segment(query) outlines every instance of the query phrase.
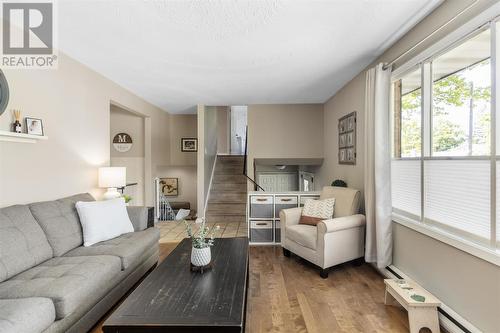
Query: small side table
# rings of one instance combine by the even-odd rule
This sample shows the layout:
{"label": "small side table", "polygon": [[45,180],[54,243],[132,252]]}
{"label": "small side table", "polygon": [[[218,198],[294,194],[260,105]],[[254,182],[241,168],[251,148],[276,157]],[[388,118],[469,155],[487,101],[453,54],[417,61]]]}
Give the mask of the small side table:
{"label": "small side table", "polygon": [[[408,311],[409,324],[410,328],[410,333],[418,333],[420,329],[426,327],[430,329],[432,333],[440,333],[440,329],[437,308],[441,305],[440,301],[427,291],[412,281],[405,280],[408,289],[404,289],[395,279],[385,279],[384,281],[386,286],[385,295],[385,305],[397,305],[398,303]],[[410,297],[408,290],[414,293],[425,297],[425,301],[421,302],[417,301]]]}

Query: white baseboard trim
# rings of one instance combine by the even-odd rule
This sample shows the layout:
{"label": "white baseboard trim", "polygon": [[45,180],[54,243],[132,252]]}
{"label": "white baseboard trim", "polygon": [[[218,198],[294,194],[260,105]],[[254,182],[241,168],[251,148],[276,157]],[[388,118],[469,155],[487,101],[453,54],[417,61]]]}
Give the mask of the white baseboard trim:
{"label": "white baseboard trim", "polygon": [[[441,302],[440,309],[447,313],[451,317],[457,322],[467,330],[464,330],[458,326],[444,314],[438,311],[439,323],[444,329],[450,333],[479,333],[483,332],[469,322],[445,304]],[[405,279],[412,279],[394,265],[390,265],[389,268]],[[379,270],[382,274],[388,278],[399,278],[387,269]]]}
{"label": "white baseboard trim", "polygon": [[206,217],[206,212],[210,195],[212,183],[214,176],[218,156],[216,153],[213,165],[209,184],[208,189],[207,196],[205,201],[203,213],[203,217]]}

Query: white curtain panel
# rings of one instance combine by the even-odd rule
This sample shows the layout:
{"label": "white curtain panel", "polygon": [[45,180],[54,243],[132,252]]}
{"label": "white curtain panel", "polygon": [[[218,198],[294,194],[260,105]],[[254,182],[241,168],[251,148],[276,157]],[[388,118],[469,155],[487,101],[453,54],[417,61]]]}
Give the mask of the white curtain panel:
{"label": "white curtain panel", "polygon": [[390,107],[389,103],[390,97],[390,69],[383,70],[383,64],[380,64],[366,72],[365,119],[365,155],[364,176],[366,223],[366,238],[365,261],[376,263],[379,268],[383,268],[391,264],[392,260],[391,189],[391,175],[390,170],[391,166],[390,149]]}

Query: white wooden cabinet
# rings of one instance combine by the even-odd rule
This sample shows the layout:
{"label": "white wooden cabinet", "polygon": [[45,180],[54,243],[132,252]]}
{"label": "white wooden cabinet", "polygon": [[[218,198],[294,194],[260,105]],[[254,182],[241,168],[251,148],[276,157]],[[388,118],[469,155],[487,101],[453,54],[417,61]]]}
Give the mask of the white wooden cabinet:
{"label": "white wooden cabinet", "polygon": [[248,193],[247,202],[247,220],[249,240],[251,245],[275,245],[281,243],[281,227],[279,213],[282,209],[297,207],[302,207],[306,200],[315,199],[319,199],[320,192],[301,192],[297,191],[287,192],[268,192],[257,191]]}

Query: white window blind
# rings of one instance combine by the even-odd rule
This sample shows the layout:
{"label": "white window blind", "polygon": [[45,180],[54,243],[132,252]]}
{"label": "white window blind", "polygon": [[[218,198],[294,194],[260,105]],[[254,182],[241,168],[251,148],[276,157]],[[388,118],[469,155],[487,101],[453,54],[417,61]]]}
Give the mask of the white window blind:
{"label": "white window blind", "polygon": [[421,176],[421,160],[392,160],[391,165],[391,188],[392,204],[394,212],[400,214],[419,219],[421,215],[421,190],[420,186]]}
{"label": "white window blind", "polygon": [[488,243],[490,238],[490,185],[490,160],[425,160],[424,165],[424,190],[425,196],[424,209],[425,221],[431,223],[438,223],[459,233],[470,235],[473,239],[482,243]]}

